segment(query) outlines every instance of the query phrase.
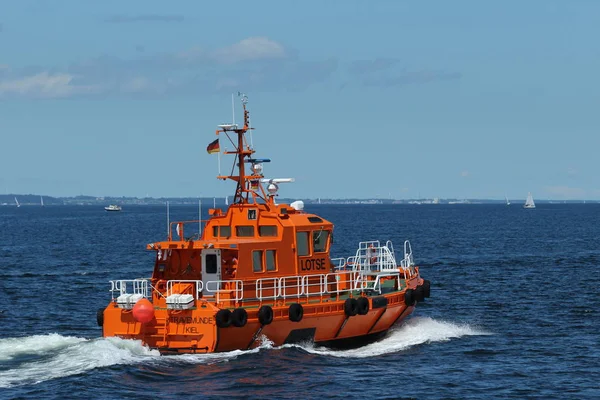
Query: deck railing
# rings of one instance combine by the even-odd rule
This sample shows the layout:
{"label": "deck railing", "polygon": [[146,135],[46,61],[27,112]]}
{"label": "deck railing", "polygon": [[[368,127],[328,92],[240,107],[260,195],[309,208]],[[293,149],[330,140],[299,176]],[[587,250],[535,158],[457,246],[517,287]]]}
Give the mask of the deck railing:
{"label": "deck railing", "polygon": [[207,281],[203,290],[213,296],[217,303],[222,302],[220,301],[225,299],[236,301],[242,301],[244,293],[243,288],[243,280],[217,280],[215,281]]}
{"label": "deck railing", "polygon": [[[204,282],[200,280],[172,280],[166,282],[166,293],[163,297],[189,290],[189,285],[180,284],[193,284],[192,294],[196,300],[201,298],[219,303],[223,301],[241,302],[244,298],[244,284],[249,291],[254,288],[256,299],[260,301],[319,296],[338,296],[356,291],[370,291],[381,294],[383,281],[396,280],[395,288],[401,288],[401,273],[404,279],[409,279],[415,272],[412,249],[408,239],[404,244],[404,257],[398,266],[396,262],[395,253],[390,240],[382,247],[379,241],[360,242],[355,257],[330,259],[334,272],[326,274],[302,275],[267,278],[262,278],[255,280],[217,280]],[[113,302],[117,291],[118,295],[128,294],[139,294],[148,299],[148,287],[152,287],[148,279],[110,280]]]}
{"label": "deck railing", "polygon": [[[110,290],[113,301],[120,295],[129,294],[139,294],[147,298],[148,296],[148,280],[144,278],[138,278],[140,279],[120,280],[113,280],[109,281],[111,288]],[[116,291],[118,294],[115,298],[115,293]]]}

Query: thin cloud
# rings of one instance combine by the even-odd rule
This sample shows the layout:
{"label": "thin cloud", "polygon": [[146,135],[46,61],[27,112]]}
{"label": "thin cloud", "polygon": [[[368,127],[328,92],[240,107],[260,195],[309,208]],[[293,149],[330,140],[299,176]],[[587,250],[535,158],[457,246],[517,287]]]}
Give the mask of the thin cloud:
{"label": "thin cloud", "polygon": [[[353,76],[352,81],[367,87],[390,87],[414,84],[423,84],[438,81],[442,81],[457,80],[462,78],[462,74],[454,71],[434,70],[426,68],[416,69],[418,70],[403,67],[400,59],[392,58],[376,58],[372,60],[358,60],[351,63],[348,67],[348,72]],[[341,89],[354,83],[345,83],[340,86]]]}
{"label": "thin cloud", "polygon": [[470,172],[467,170],[463,170],[462,172],[461,170],[460,176],[462,177],[466,177],[470,176]]}
{"label": "thin cloud", "polygon": [[429,83],[435,81],[440,81],[457,80],[462,78],[462,74],[457,72],[431,71],[424,70],[420,71],[407,71],[395,76],[391,76],[373,77],[365,78],[362,82],[365,86],[382,87],[398,86],[412,84],[420,84]]}
{"label": "thin cloud", "polygon": [[112,23],[127,23],[150,22],[183,22],[185,18],[181,15],[171,15],[149,14],[144,14],[140,15],[113,15],[105,18],[103,22]]}
{"label": "thin cloud", "polygon": [[400,63],[400,60],[396,59],[388,58],[377,58],[373,60],[358,60],[351,63],[348,69],[351,73],[359,75],[372,73],[386,70]]}
{"label": "thin cloud", "polygon": [[51,68],[36,66],[0,72],[0,98],[25,97],[36,98],[121,95],[182,95],[228,91],[242,87],[246,90],[303,90],[312,85],[330,79],[339,66],[335,58],[318,61],[304,61],[296,57],[292,57],[282,44],[265,37],[250,37],[225,47],[214,49],[197,46],[181,51],[150,55],[136,51],[133,58],[127,59],[105,55],[69,65],[63,68]]}
{"label": "thin cloud", "polygon": [[14,95],[19,97],[52,98],[69,97],[78,94],[87,94],[92,93],[98,89],[91,85],[82,85],[76,84],[74,76],[62,73],[52,74],[45,72],[19,79],[8,80],[0,82],[0,97]]}
{"label": "thin cloud", "polygon": [[216,50],[211,56],[225,63],[234,63],[246,61],[284,58],[286,56],[285,51],[282,45],[265,37],[250,37],[230,46]]}

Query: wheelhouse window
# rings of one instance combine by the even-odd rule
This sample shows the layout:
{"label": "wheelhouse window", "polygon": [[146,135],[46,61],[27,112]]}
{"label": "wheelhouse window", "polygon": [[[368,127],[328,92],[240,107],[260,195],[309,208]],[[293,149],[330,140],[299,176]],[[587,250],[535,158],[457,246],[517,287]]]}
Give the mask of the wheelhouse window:
{"label": "wheelhouse window", "polygon": [[262,272],[263,270],[263,251],[261,250],[254,250],[252,254],[253,262],[253,271],[256,272]]}
{"label": "wheelhouse window", "polygon": [[259,236],[277,236],[277,226],[259,226]]}
{"label": "wheelhouse window", "polygon": [[256,220],[257,216],[257,210],[255,209],[248,209],[247,216],[249,221],[250,220]]}
{"label": "wheelhouse window", "polygon": [[266,270],[269,271],[275,271],[276,269],[276,250],[266,250],[265,256],[266,260]]}
{"label": "wheelhouse window", "polygon": [[216,237],[230,237],[231,235],[231,227],[229,226],[214,226],[213,229],[213,236]]}
{"label": "wheelhouse window", "polygon": [[318,231],[313,231],[313,248],[315,253],[320,252],[326,252],[327,248],[327,243],[329,235],[329,231],[320,230]]}
{"label": "wheelhouse window", "polygon": [[254,226],[236,226],[236,235],[239,237],[253,237],[254,235]]}
{"label": "wheelhouse window", "polygon": [[308,236],[309,232],[298,232],[296,233],[296,237],[298,256],[306,256],[310,254],[309,247]]}

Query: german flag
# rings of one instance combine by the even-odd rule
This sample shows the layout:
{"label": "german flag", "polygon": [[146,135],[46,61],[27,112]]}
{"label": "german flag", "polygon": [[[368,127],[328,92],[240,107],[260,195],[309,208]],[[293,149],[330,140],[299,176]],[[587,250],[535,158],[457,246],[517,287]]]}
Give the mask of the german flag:
{"label": "german flag", "polygon": [[210,154],[221,152],[220,151],[219,139],[216,139],[207,146],[207,152]]}

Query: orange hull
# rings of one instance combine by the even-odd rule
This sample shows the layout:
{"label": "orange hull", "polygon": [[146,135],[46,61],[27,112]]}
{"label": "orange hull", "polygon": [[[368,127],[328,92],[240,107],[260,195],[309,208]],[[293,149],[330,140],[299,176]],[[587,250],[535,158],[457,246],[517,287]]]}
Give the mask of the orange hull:
{"label": "orange hull", "polygon": [[[274,317],[272,323],[262,326],[258,319],[258,307],[248,309],[248,321],[243,327],[230,326],[218,328],[214,319],[218,308],[206,303],[194,309],[174,311],[156,307],[154,319],[145,324],[136,321],[131,310],[122,310],[112,303],[104,311],[103,335],[107,337],[111,336],[140,340],[150,347],[165,353],[197,353],[220,352],[259,347],[263,336],[277,346],[285,344],[309,341],[320,343],[333,344],[337,341],[362,338],[386,331],[396,323],[401,321],[413,312],[414,306],[404,305],[404,296],[400,291],[387,295],[370,297],[369,311],[364,315],[347,316],[344,311],[344,301],[310,304],[303,303],[304,314],[301,321],[293,322],[289,319],[288,306],[273,307]],[[383,305],[381,298],[387,299],[387,305]],[[377,307],[373,309],[373,298]]]}

